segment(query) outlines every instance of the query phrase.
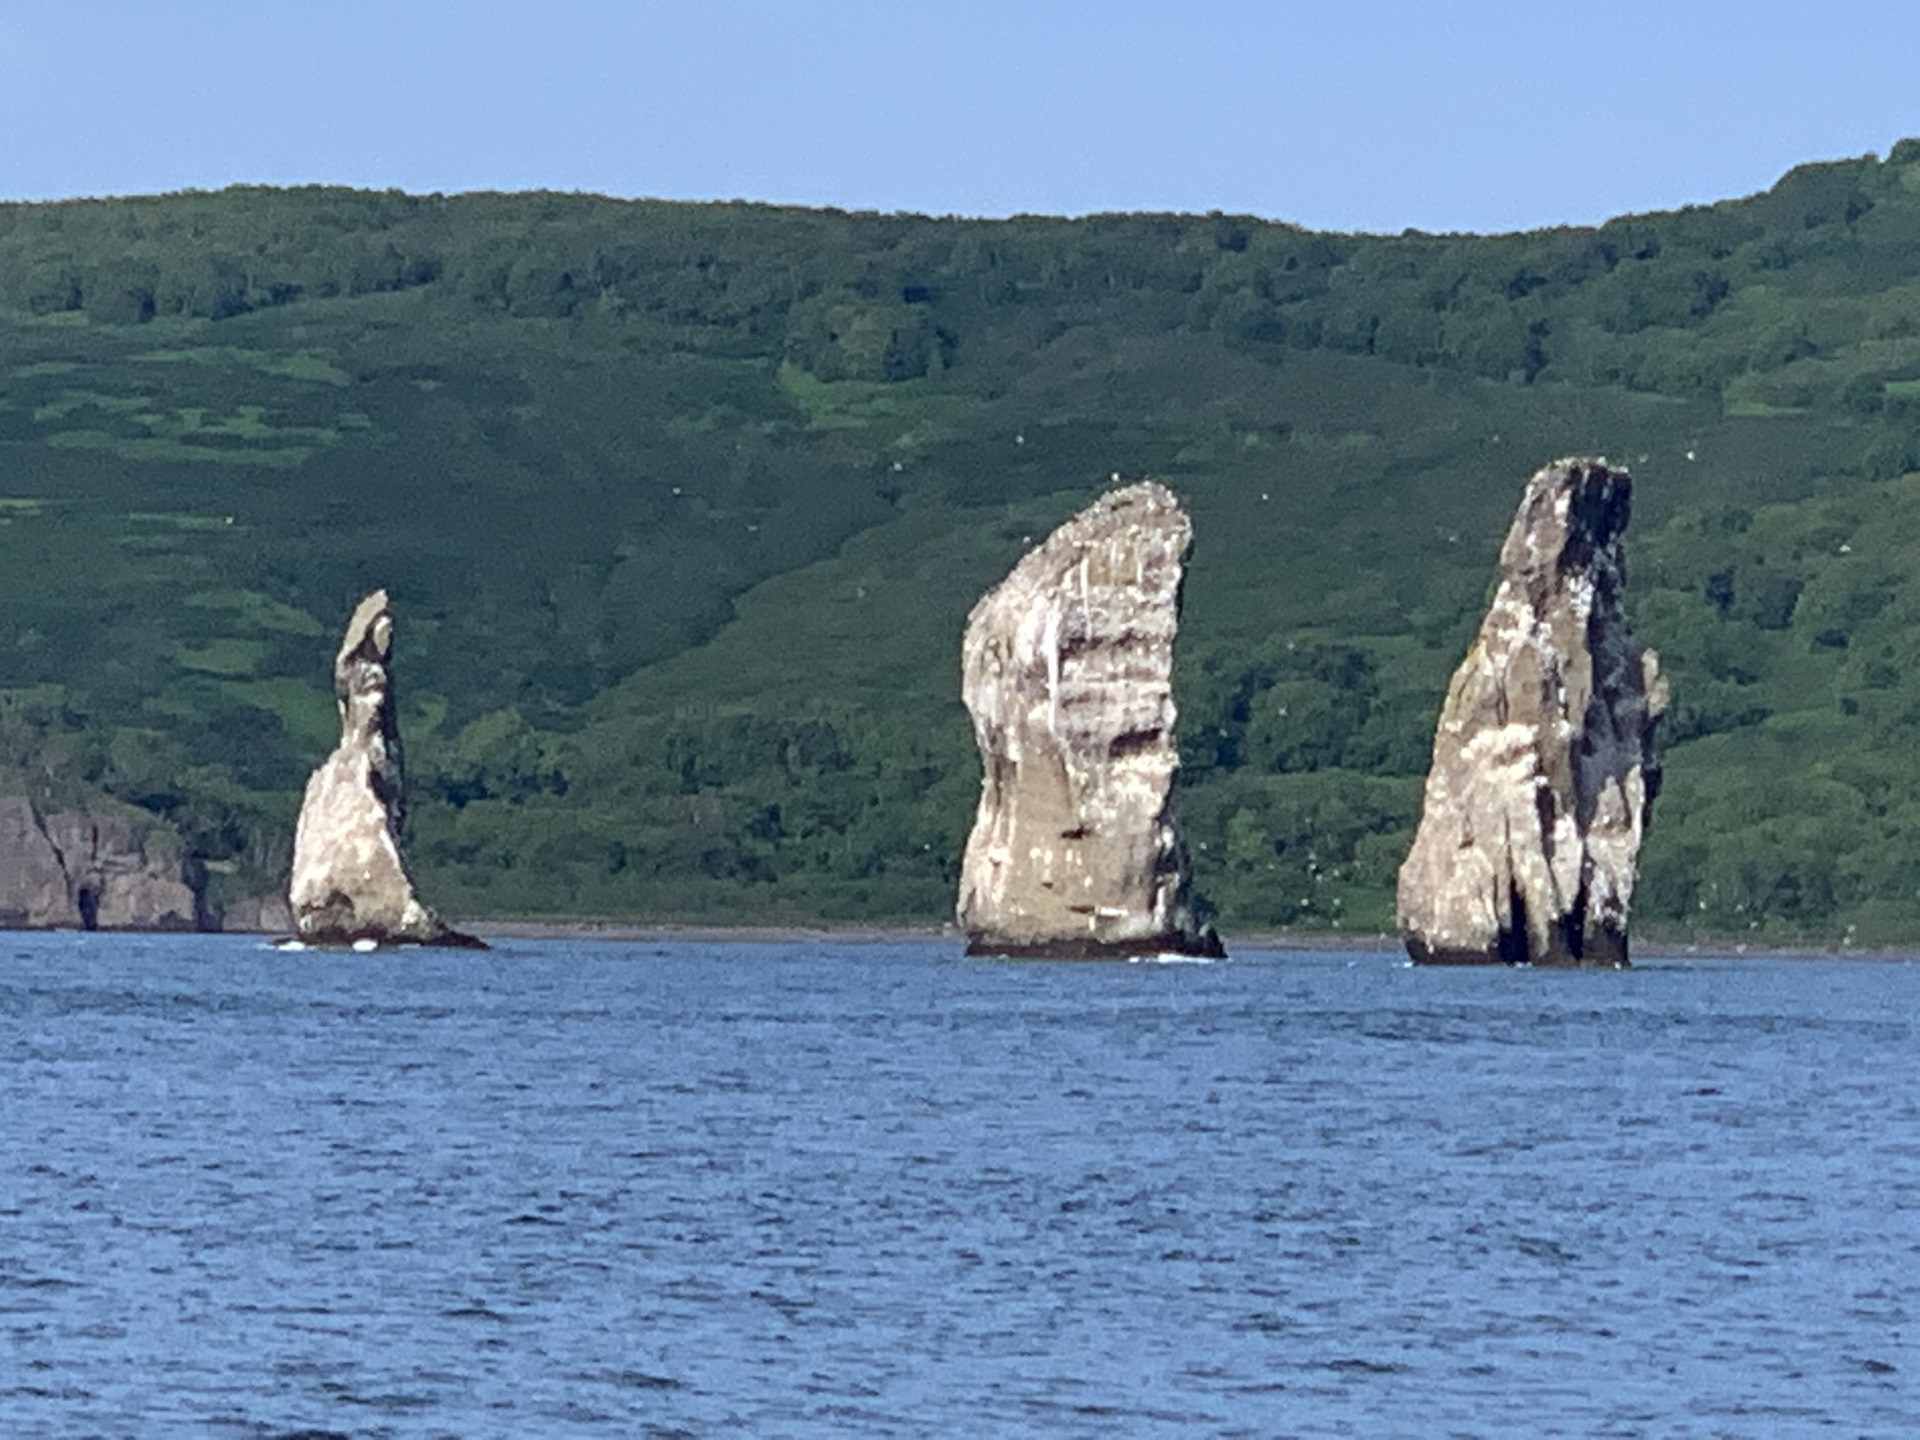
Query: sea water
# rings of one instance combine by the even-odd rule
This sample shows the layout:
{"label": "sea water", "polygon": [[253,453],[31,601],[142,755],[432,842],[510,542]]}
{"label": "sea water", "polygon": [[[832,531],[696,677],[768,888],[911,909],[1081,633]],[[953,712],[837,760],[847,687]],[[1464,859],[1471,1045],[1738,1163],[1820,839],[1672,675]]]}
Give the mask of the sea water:
{"label": "sea water", "polygon": [[11,934],[0,938],[0,1428],[6,1436],[1139,1435],[1907,1435],[1920,1429],[1920,965],[1844,960],[1667,960],[1620,973],[1410,969],[1389,953],[1243,953],[1221,964],[1019,964],[963,959],[956,944],[507,942],[491,953],[279,953],[243,938]]}

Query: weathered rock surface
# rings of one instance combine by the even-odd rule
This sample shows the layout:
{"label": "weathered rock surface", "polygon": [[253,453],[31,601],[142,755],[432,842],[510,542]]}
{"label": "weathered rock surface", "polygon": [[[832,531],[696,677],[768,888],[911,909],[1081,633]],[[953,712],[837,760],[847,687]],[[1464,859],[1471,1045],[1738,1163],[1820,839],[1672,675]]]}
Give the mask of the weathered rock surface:
{"label": "weathered rock surface", "polygon": [[1171,790],[1177,759],[1171,668],[1181,582],[1192,526],[1173,494],[1147,481],[1112,492],[1056,530],[973,608],[963,641],[963,698],[971,715],[984,769],[981,799],[964,858],[957,911],[971,953],[1096,958],[1163,952],[1214,955],[1224,953],[1217,934],[1193,914],[1188,860],[1173,810]]}
{"label": "weathered rock surface", "polygon": [[22,795],[0,795],[0,928],[59,928],[121,930],[191,930],[208,928],[199,892],[176,839],[103,801],[100,805],[43,812]]}
{"label": "weathered rock surface", "polygon": [[297,928],[287,898],[283,895],[244,895],[226,903],[220,914],[220,930],[232,933],[260,933],[284,936]]}
{"label": "weathered rock surface", "polygon": [[1628,962],[1628,923],[1638,850],[1659,778],[1654,733],[1667,696],[1655,653],[1635,644],[1620,598],[1624,582],[1620,545],[1630,508],[1630,477],[1598,460],[1566,459],[1532,476],[1502,550],[1500,583],[1476,640],[1453,678],[1438,725],[1420,825],[1398,880],[1398,922],[1407,950],[1418,963],[1525,963],[1568,966],[1625,966]]}
{"label": "weathered rock surface", "polygon": [[343,732],[337,748],[309,779],[296,830],[289,899],[298,938],[311,944],[342,945],[371,941],[380,944],[460,945],[483,948],[480,941],[453,931],[416,898],[399,843],[404,819],[404,770],[394,693],[388,670],[393,627],[385,590],[368,595],[353,613],[335,662],[335,686]]}

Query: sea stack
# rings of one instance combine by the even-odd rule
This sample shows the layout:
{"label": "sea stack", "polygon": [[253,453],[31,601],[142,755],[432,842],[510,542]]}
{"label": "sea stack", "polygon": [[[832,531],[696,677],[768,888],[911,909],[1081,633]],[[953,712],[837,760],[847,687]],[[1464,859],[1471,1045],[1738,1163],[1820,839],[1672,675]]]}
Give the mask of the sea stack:
{"label": "sea stack", "polygon": [[1059,958],[1112,958],[1160,953],[1215,956],[1225,953],[1216,932],[1193,913],[1188,859],[1173,809],[1171,787],[1178,764],[1171,667],[1185,557],[1191,544],[1191,523],[1173,494],[1158,483],[1142,482],[1110,492],[1055,531],[976,604],[963,640],[963,698],[972,718],[983,767],[982,791],[961,874],[957,915],[972,954]]}
{"label": "sea stack", "polygon": [[389,672],[392,626],[387,594],[383,589],[366,597],[354,611],[335,662],[335,688],[343,732],[337,748],[309,779],[296,830],[289,899],[299,940],[316,945],[451,945],[484,948],[478,940],[451,930],[416,898],[399,843],[404,815],[404,774],[396,704]]}
{"label": "sea stack", "polygon": [[1654,652],[1636,645],[1620,600],[1624,582],[1620,537],[1630,518],[1630,476],[1598,459],[1564,459],[1532,476],[1502,548],[1499,585],[1475,642],[1453,678],[1438,725],[1420,825],[1398,879],[1398,920],[1403,941],[1415,963],[1625,967],[1628,963],[1628,923],[1637,854],[1659,777],[1654,734],[1668,694]]}

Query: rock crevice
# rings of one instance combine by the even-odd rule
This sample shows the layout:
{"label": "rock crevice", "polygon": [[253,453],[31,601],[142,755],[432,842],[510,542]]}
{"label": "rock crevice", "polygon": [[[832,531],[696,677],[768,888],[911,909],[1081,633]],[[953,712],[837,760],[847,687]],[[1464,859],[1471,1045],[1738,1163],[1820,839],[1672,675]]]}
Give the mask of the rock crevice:
{"label": "rock crevice", "polygon": [[1403,940],[1415,962],[1620,966],[1628,964],[1628,923],[1639,846],[1660,778],[1654,736],[1668,693],[1655,653],[1636,644],[1622,604],[1624,573],[1620,541],[1630,514],[1630,478],[1602,461],[1567,458],[1532,476],[1501,551],[1499,584],[1478,636],[1452,680],[1437,729],[1419,830],[1399,877],[1398,919]]}
{"label": "rock crevice", "polygon": [[1145,481],[1110,493],[1056,530],[974,606],[963,641],[963,698],[971,716],[983,766],[982,793],[963,863],[957,914],[971,953],[1088,958],[1158,953],[1223,954],[1217,934],[1195,914],[1188,861],[1170,794],[1177,758],[1170,666],[1191,523],[1169,490]]}

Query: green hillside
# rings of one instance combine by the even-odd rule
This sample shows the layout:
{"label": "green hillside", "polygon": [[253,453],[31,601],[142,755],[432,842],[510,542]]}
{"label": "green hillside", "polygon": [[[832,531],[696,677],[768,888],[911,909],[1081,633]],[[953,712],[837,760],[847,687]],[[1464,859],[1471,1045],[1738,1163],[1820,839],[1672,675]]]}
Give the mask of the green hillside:
{"label": "green hillside", "polygon": [[1198,532],[1179,657],[1186,811],[1200,876],[1225,928],[1386,928],[1440,697],[1484,606],[1499,540],[1527,474],[1555,455],[1603,452],[1636,475],[1630,606],[1675,682],[1666,782],[1643,863],[1642,926],[1657,933],[1872,942],[1920,939],[1920,674],[1912,662],[1920,538],[1920,141],[1889,155],[1800,168],[1763,196],[1585,228],[1496,237],[1328,235],[1223,215],[964,221],[537,194],[422,197],[306,188],[0,207],[0,770],[36,792],[104,790],[165,818],[211,866],[217,899],[277,883],[304,774],[333,741],[329,657],[352,601],[378,584],[393,592],[415,796],[413,854],[428,896],[457,915],[933,921],[946,916],[979,775],[957,689],[959,630],[970,604],[1036,538],[1118,478],[1161,477],[1190,503]]}

